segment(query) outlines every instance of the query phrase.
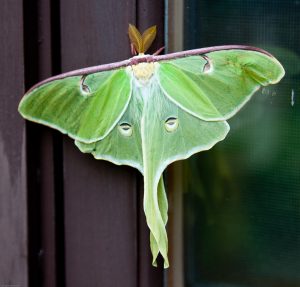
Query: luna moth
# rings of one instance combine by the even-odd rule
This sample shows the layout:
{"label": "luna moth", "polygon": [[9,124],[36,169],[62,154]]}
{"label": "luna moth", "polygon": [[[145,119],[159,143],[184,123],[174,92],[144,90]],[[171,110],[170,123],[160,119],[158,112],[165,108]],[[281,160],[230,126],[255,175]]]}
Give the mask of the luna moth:
{"label": "luna moth", "polygon": [[97,159],[106,160],[118,165],[128,165],[139,170],[144,178],[144,196],[143,205],[147,223],[150,230],[150,246],[155,267],[158,254],[162,254],[165,269],[169,266],[168,255],[168,241],[166,229],[168,204],[162,176],[163,172],[170,163],[187,158],[198,152],[210,149],[218,142],[224,139],[229,131],[227,120],[237,113],[260,87],[279,82],[284,75],[284,68],[272,55],[261,49],[248,46],[232,45],[204,48],[162,55],[155,54],[151,55],[145,54],[156,36],[156,26],[152,26],[141,34],[134,25],[129,25],[129,35],[133,57],[124,61],[81,69],[61,74],[47,79],[33,86],[24,96],[19,105],[19,111],[25,119],[51,127],[71,137],[80,151],[91,154]]}

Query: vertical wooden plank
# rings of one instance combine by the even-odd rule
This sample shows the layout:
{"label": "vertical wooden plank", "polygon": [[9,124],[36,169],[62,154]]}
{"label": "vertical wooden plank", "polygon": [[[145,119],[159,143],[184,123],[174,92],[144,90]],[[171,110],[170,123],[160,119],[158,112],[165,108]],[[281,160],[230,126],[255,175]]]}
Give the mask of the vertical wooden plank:
{"label": "vertical wooden plank", "polygon": [[[27,176],[29,193],[28,198],[28,229],[29,251],[29,284],[33,287],[37,286],[52,287],[56,286],[56,272],[55,207],[55,188],[53,138],[54,131],[49,128],[29,122],[27,124],[27,144],[28,172]],[[51,4],[50,0],[28,0],[24,8],[25,65],[26,81],[26,87],[27,89],[36,83],[52,75],[52,42],[51,19]]]}
{"label": "vertical wooden plank", "polygon": [[41,267],[42,279],[41,286],[46,287],[55,287],[56,285],[56,232],[55,219],[56,219],[55,210],[54,177],[53,152],[53,136],[52,131],[42,129],[41,134],[41,152],[42,156],[41,163],[41,198],[40,202],[41,218],[41,248],[40,252],[41,262]]}
{"label": "vertical wooden plank", "polygon": [[[35,287],[40,285],[41,279],[40,265],[41,259],[40,224],[41,226],[40,205],[40,176],[41,172],[40,165],[40,138],[39,134],[43,127],[26,121],[26,147],[27,187],[28,193],[27,197],[28,223],[27,229],[28,237],[28,285]],[[23,31],[24,33],[24,54],[25,76],[25,91],[38,81],[38,27],[38,13],[37,2],[34,0],[28,0],[23,9],[24,25]]]}
{"label": "vertical wooden plank", "polygon": [[24,91],[23,32],[23,1],[19,0],[4,0],[1,2],[0,17],[1,40],[0,75],[1,80],[0,101],[0,212],[0,251],[1,255],[0,266],[0,285],[11,285],[28,286],[27,251],[27,209],[26,198],[25,143],[25,122],[18,114],[17,110],[18,102]]}
{"label": "vertical wooden plank", "polygon": [[[161,287],[164,285],[164,279],[163,262],[159,257],[157,269],[151,265],[152,260],[152,256],[150,251],[149,232],[143,209],[143,188],[140,188],[139,197],[139,251],[138,249],[139,257],[139,278],[138,287],[153,287],[151,286]],[[150,55],[164,45],[164,1],[158,0],[149,1],[147,0],[138,0],[137,19],[137,25],[140,30],[143,31],[151,25],[157,25],[157,37],[153,45],[149,50]]]}
{"label": "vertical wooden plank", "polygon": [[151,47],[147,53],[152,54],[164,45],[165,11],[165,1],[161,0],[155,0],[151,1],[145,0],[137,0],[137,25],[139,30],[143,31],[153,25],[157,25],[157,34],[156,39]]}
{"label": "vertical wooden plank", "polygon": [[[40,225],[41,239],[41,249],[40,253],[41,259],[41,273],[42,273],[40,285],[44,287],[56,287],[56,264],[57,260],[56,255],[56,226],[57,220],[56,216],[55,195],[55,179],[54,156],[54,131],[49,129],[50,128],[43,127],[40,132],[40,171],[41,169],[40,197],[41,227]],[[38,0],[38,46],[39,50],[38,57],[38,64],[39,80],[41,80],[51,76],[53,69],[53,62],[58,59],[53,59],[52,45],[53,47],[52,38],[52,11],[51,0]]]}
{"label": "vertical wooden plank", "polygon": [[[91,155],[83,154],[74,146],[72,140],[65,138],[64,145],[64,187],[66,286],[70,287],[95,286],[116,287],[114,286],[132,287],[137,286],[136,221],[136,172],[132,168],[118,167],[106,162],[93,159]],[[135,22],[135,1],[99,0],[61,0],[62,65],[63,71],[86,66],[110,62],[128,58],[130,54],[129,43],[127,36],[128,22]]]}

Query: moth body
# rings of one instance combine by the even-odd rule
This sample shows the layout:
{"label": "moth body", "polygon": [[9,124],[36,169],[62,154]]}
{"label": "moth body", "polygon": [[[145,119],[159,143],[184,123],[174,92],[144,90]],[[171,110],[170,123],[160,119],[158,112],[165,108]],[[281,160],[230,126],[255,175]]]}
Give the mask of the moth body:
{"label": "moth body", "polygon": [[[159,65],[157,62],[144,62],[136,64],[135,64],[128,67],[127,70],[128,72],[132,72],[133,75],[137,82],[138,86],[143,86],[147,85],[150,81],[155,72],[155,71]],[[142,54],[139,55],[132,58],[133,59],[144,57],[146,56]]]}

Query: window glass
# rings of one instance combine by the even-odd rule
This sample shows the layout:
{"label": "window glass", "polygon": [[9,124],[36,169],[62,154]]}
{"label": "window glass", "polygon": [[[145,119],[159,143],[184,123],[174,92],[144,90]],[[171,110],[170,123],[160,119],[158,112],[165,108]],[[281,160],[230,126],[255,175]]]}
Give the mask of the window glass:
{"label": "window glass", "polygon": [[186,0],[184,6],[184,49],[189,49],[228,44],[244,44],[260,47],[272,53],[283,65],[286,71],[286,76],[279,84],[261,89],[245,107],[233,118],[229,120],[231,130],[225,141],[218,143],[212,150],[198,154],[183,162],[184,172],[184,252],[185,286],[190,287],[202,286],[213,287],[245,286],[262,287],[300,287],[300,24],[300,1],[275,0],[271,1],[237,0],[223,0],[212,1]]}

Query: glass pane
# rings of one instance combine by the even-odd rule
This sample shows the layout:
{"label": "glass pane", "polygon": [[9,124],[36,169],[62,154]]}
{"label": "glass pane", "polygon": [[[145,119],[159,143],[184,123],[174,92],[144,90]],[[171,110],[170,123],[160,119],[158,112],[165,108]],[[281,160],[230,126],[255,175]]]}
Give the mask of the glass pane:
{"label": "glass pane", "polygon": [[185,193],[184,198],[184,236],[185,286],[190,287],[202,286],[213,287],[245,286],[262,287],[300,287],[300,90],[300,1],[275,0],[271,1],[238,0],[208,1],[186,0],[184,16],[184,45],[186,49],[228,44],[243,44],[261,47],[275,55],[286,69],[286,76],[279,84],[260,90],[241,112],[229,121],[231,130],[225,141],[218,144],[210,151],[201,153],[184,162]]}

